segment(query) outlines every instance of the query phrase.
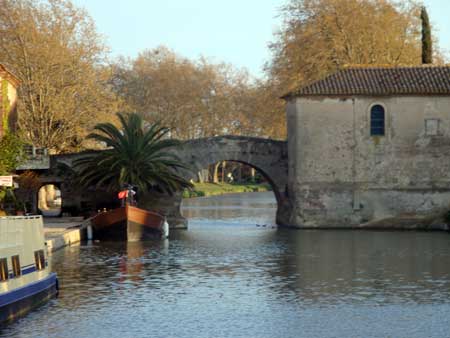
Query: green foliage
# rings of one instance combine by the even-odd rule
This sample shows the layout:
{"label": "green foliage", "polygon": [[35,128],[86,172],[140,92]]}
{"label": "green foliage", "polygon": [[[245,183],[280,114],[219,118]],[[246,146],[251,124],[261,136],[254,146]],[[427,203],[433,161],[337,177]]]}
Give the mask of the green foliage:
{"label": "green foliage", "polygon": [[271,189],[270,185],[266,184],[240,184],[232,183],[234,184],[224,183],[194,183],[193,189],[184,191],[182,197],[185,198],[201,197],[219,195],[231,193],[255,192],[259,192],[270,191]]}
{"label": "green foliage", "polygon": [[191,183],[178,174],[179,169],[189,170],[187,166],[179,161],[177,157],[168,150],[179,145],[179,141],[164,138],[170,130],[155,124],[146,127],[141,116],[137,114],[119,114],[117,116],[121,124],[121,130],[109,122],[95,125],[95,132],[87,136],[91,139],[105,144],[107,149],[99,152],[88,154],[75,162],[75,168],[79,173],[81,183],[85,186],[103,187],[111,191],[116,191],[128,184],[138,187],[139,191],[147,191],[154,189],[170,193],[192,187]]}
{"label": "green foliage", "polygon": [[6,205],[8,204],[16,206],[17,200],[14,193],[14,188],[10,187],[0,187],[0,211],[4,210]]}
{"label": "green foliage", "polygon": [[23,149],[24,144],[22,140],[16,135],[11,133],[7,133],[0,141],[0,175],[8,174],[15,170],[15,168],[23,162],[26,158]]}
{"label": "green foliage", "polygon": [[17,198],[14,192],[14,188],[12,187],[1,187],[0,190],[0,211],[7,210],[11,213],[17,212],[20,211],[25,212],[26,210],[26,206],[25,202]]}
{"label": "green foliage", "polygon": [[[9,174],[14,171],[17,166],[25,159],[25,155],[23,151],[23,143],[20,138],[13,134],[7,133],[4,137],[0,139],[0,175],[5,175]],[[10,202],[16,203],[16,199],[12,188],[6,187],[0,187],[0,210],[4,210],[4,204]]]}
{"label": "green foliage", "polygon": [[15,204],[16,211],[25,211],[26,208],[25,203],[25,202],[16,199]]}
{"label": "green foliage", "polygon": [[429,20],[429,18],[425,7],[422,7],[421,11],[422,31],[422,63],[425,64],[430,64],[433,62],[432,51],[432,43],[431,30]]}
{"label": "green foliage", "polygon": [[4,78],[1,83],[1,98],[2,96],[1,108],[3,113],[2,120],[3,131],[5,134],[7,133],[9,128],[8,119],[8,115],[10,108],[10,104],[8,96],[8,81]]}
{"label": "green foliage", "polygon": [[196,190],[195,189],[193,190],[184,190],[182,196],[182,198],[187,198],[202,197],[206,196],[205,192]]}

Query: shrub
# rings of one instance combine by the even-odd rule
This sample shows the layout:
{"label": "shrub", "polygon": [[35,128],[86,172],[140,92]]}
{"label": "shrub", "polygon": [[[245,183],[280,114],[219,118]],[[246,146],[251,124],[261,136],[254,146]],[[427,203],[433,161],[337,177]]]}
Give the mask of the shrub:
{"label": "shrub", "polygon": [[25,159],[25,154],[23,150],[24,143],[19,137],[11,133],[6,133],[0,141],[0,174],[8,174],[15,170],[16,167],[22,163]]}

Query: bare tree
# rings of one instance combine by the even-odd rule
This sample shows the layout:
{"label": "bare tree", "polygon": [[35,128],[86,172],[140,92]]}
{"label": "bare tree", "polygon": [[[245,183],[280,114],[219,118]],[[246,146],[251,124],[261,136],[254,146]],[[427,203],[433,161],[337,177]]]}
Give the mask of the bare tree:
{"label": "bare tree", "polygon": [[115,78],[114,82],[116,91],[127,104],[129,110],[139,112],[150,122],[160,121],[171,128],[173,137],[184,139],[230,134],[253,134],[260,128],[255,126],[252,131],[247,130],[248,125],[243,120],[249,109],[248,105],[254,103],[249,99],[253,94],[253,86],[249,75],[244,71],[238,70],[227,64],[214,64],[203,58],[196,60],[189,60],[164,47],[160,47],[155,49],[144,51],[134,60],[122,60],[116,65]]}
{"label": "bare tree", "polygon": [[420,16],[422,25],[422,64],[433,64],[433,55],[432,42],[431,29],[428,14],[425,6],[421,7],[421,12]]}
{"label": "bare tree", "polygon": [[76,7],[68,0],[48,0],[44,1],[22,0],[0,0],[0,43],[3,47],[0,51],[0,60],[11,68],[21,80],[19,91],[20,98],[18,107],[19,115],[19,127],[27,141],[37,146],[48,148],[55,153],[78,148],[82,145],[84,136],[96,121],[107,119],[116,107],[116,100],[107,85],[111,72],[104,64],[107,50],[96,31],[92,20],[85,11]]}
{"label": "bare tree", "polygon": [[419,5],[412,1],[405,2],[361,0],[292,0],[281,10],[284,18],[284,28],[278,33],[276,41],[270,46],[273,54],[273,59],[266,69],[275,82],[279,86],[286,92],[331,73],[347,64],[381,64],[385,65],[416,64],[421,64]]}

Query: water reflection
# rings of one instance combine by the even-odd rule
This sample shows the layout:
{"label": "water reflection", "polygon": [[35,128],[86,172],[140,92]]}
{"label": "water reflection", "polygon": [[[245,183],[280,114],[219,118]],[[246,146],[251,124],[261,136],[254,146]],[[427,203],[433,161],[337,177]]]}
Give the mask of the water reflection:
{"label": "water reflection", "polygon": [[275,276],[283,276],[287,282],[285,286],[291,290],[295,290],[296,296],[302,301],[327,303],[340,302],[366,302],[382,304],[411,301],[420,303],[445,302],[450,301],[450,237],[444,233],[353,231],[336,231],[302,231],[301,235],[293,236],[288,232],[281,232],[279,240],[287,246],[279,265],[280,269],[275,272]]}
{"label": "water reflection", "polygon": [[[1,337],[199,337],[296,337],[447,337],[450,314],[450,236],[445,233],[354,231],[292,231],[255,226],[270,223],[274,217],[274,203],[270,194],[260,194],[252,202],[231,196],[214,200],[220,220],[209,218],[210,210],[206,199],[191,200],[183,212],[190,215],[191,230],[173,232],[169,241],[158,242],[124,243],[96,242],[60,251],[54,255],[52,264],[61,279],[61,297],[0,332]],[[256,214],[248,205],[263,205]],[[230,206],[237,206],[240,212],[232,211]]]}
{"label": "water reflection", "polygon": [[182,205],[182,212],[183,216],[189,219],[191,224],[194,226],[200,223],[203,225],[210,225],[212,219],[214,224],[221,223],[226,225],[235,224],[242,225],[247,224],[274,225],[277,205],[273,192],[265,192],[263,193],[250,193],[232,194],[202,198],[184,199]]}

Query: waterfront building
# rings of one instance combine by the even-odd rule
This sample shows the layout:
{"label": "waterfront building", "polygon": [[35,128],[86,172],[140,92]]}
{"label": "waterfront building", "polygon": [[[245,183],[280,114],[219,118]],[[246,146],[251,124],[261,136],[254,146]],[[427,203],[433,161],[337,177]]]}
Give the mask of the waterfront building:
{"label": "waterfront building", "polygon": [[289,223],[296,226],[329,227],[351,226],[389,220],[390,226],[401,226],[401,222],[411,222],[448,210],[450,199],[450,67],[426,65],[413,67],[365,66],[347,67],[323,79],[310,84],[287,95],[288,154],[289,160],[289,197],[293,206]]}
{"label": "waterfront building", "polygon": [[15,76],[9,71],[0,63],[0,139],[9,129],[14,129],[17,122],[17,88],[19,84],[19,79]]}
{"label": "waterfront building", "polygon": [[[17,105],[19,100],[17,91],[20,81],[12,72],[7,69],[4,65],[0,64],[0,140],[8,131],[12,132],[16,131],[18,119],[18,114]],[[26,170],[31,170],[40,171],[49,169],[50,165],[50,160],[46,149],[40,148],[36,148],[34,145],[28,144],[23,148],[26,155],[26,161],[20,164],[16,169],[16,173],[20,174],[22,172]],[[32,204],[32,209],[27,211],[36,212],[36,196],[34,196],[35,191],[31,193],[25,189],[19,189],[15,191],[16,197]]]}

